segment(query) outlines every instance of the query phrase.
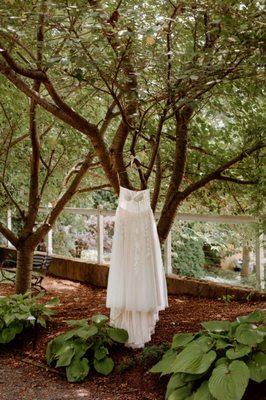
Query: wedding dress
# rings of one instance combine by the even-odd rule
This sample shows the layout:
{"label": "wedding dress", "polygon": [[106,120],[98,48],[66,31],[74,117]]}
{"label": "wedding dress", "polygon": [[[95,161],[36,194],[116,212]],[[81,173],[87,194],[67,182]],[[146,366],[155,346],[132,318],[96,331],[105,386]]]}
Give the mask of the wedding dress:
{"label": "wedding dress", "polygon": [[107,291],[107,299],[106,304],[110,311],[110,321],[113,326],[126,329],[129,335],[127,346],[134,348],[143,347],[146,342],[150,341],[153,332],[158,318],[159,311],[165,309],[168,305],[166,281],[163,266],[160,247],[155,220],[150,205],[149,190],[135,191],[120,187],[119,205],[116,212],[115,227]]}

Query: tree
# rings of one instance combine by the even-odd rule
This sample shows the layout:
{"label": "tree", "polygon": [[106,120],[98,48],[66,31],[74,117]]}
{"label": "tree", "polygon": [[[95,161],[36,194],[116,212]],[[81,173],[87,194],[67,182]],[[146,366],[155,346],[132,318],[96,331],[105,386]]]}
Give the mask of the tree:
{"label": "tree", "polygon": [[[58,3],[43,0],[36,2],[11,2],[6,0],[1,6],[1,52],[0,73],[21,92],[31,99],[31,108],[35,108],[37,104],[48,113],[85,136],[102,173],[115,191],[119,193],[119,184],[129,188],[153,188],[152,206],[154,210],[159,202],[163,206],[157,229],[162,243],[166,238],[178,207],[193,194],[215,181],[249,185],[255,180],[244,179],[240,172],[234,176],[234,167],[244,160],[253,160],[265,145],[258,136],[251,141],[238,140],[239,146],[207,163],[203,173],[186,179],[186,170],[194,153],[201,152],[203,160],[211,158],[204,146],[193,146],[190,128],[204,106],[212,109],[212,103],[233,88],[244,87],[243,80],[255,88],[261,75],[261,57],[263,41],[263,13],[261,1],[211,1],[207,0],[180,2],[147,0],[143,2],[82,0],[77,2],[65,1]],[[166,143],[171,147],[170,174],[166,176],[162,166],[164,162]],[[87,105],[81,111],[76,104],[89,97]],[[219,140],[219,130],[215,130],[216,137],[211,140]],[[40,36],[40,19],[44,28]],[[74,88],[68,97],[69,87]],[[131,163],[136,167],[130,170]]]}

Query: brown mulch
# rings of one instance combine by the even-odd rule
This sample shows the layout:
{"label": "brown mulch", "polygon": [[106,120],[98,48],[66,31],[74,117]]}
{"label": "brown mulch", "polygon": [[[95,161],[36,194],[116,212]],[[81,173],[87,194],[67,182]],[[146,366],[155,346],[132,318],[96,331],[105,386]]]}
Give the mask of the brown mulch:
{"label": "brown mulch", "polygon": [[[61,304],[58,308],[58,313],[48,325],[47,329],[41,329],[38,334],[36,350],[33,350],[32,335],[28,334],[22,335],[22,339],[5,347],[5,351],[0,353],[0,400],[74,400],[78,399],[97,400],[163,400],[167,380],[158,378],[160,376],[147,373],[149,366],[143,364],[138,361],[135,367],[122,372],[117,369],[109,376],[105,377],[92,372],[83,383],[69,384],[63,374],[47,370],[40,366],[45,366],[45,349],[48,342],[57,334],[61,333],[67,328],[66,321],[70,319],[88,319],[93,315],[99,313],[108,314],[105,304],[106,290],[71,281],[46,277],[44,283],[47,293],[46,299],[59,295]],[[160,318],[149,346],[171,341],[173,334],[177,332],[193,332],[200,329],[200,321],[215,319],[225,319],[234,320],[236,316],[246,314],[258,308],[265,308],[265,303],[259,302],[239,302],[233,301],[228,304],[218,300],[202,299],[185,296],[169,296],[169,308],[165,311],[160,313]],[[132,360],[138,360],[142,350],[133,350],[125,348],[114,354],[116,365]],[[261,385],[245,395],[245,400],[261,400],[266,399],[266,385]],[[14,287],[6,284],[0,284],[0,295],[14,294]]]}

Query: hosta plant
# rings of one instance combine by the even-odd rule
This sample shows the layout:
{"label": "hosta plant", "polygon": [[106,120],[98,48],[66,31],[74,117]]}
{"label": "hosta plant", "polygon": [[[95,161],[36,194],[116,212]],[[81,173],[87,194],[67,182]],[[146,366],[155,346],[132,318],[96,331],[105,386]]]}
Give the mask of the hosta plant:
{"label": "hosta plant", "polygon": [[38,302],[39,299],[44,296],[45,292],[40,292],[37,296],[31,297],[31,293],[27,292],[26,294],[18,294],[6,296],[0,298],[0,344],[5,344],[10,342],[25,329],[39,324],[44,327],[46,326],[46,320],[56,312],[51,307],[57,305],[59,301],[56,297],[45,303],[46,304]]}
{"label": "hosta plant", "polygon": [[48,365],[55,364],[55,367],[65,367],[68,381],[73,382],[81,381],[86,378],[91,368],[94,368],[99,374],[107,375],[111,373],[114,367],[114,362],[109,353],[110,347],[116,343],[123,344],[128,340],[128,333],[123,329],[114,328],[108,324],[108,317],[104,315],[96,315],[92,317],[92,322],[89,324],[87,320],[74,320],[68,321],[68,325],[75,328],[56,337],[48,343],[46,354]]}
{"label": "hosta plant", "polygon": [[221,321],[210,321],[201,323],[203,330],[195,334],[191,333],[179,333],[174,336],[171,347],[162,358],[150,371],[154,373],[161,373],[161,375],[171,375],[167,387],[165,400],[240,400],[243,396],[250,380],[260,383],[266,379],[266,311],[258,310],[246,316],[238,317],[235,322]]}

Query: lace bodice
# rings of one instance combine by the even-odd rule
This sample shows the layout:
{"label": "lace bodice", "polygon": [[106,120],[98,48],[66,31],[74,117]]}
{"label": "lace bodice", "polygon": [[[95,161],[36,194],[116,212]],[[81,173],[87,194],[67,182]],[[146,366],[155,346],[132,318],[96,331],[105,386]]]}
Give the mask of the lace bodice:
{"label": "lace bodice", "polygon": [[134,191],[120,186],[119,207],[129,211],[136,212],[147,210],[150,206],[150,198],[149,189],[147,189],[139,191]]}

